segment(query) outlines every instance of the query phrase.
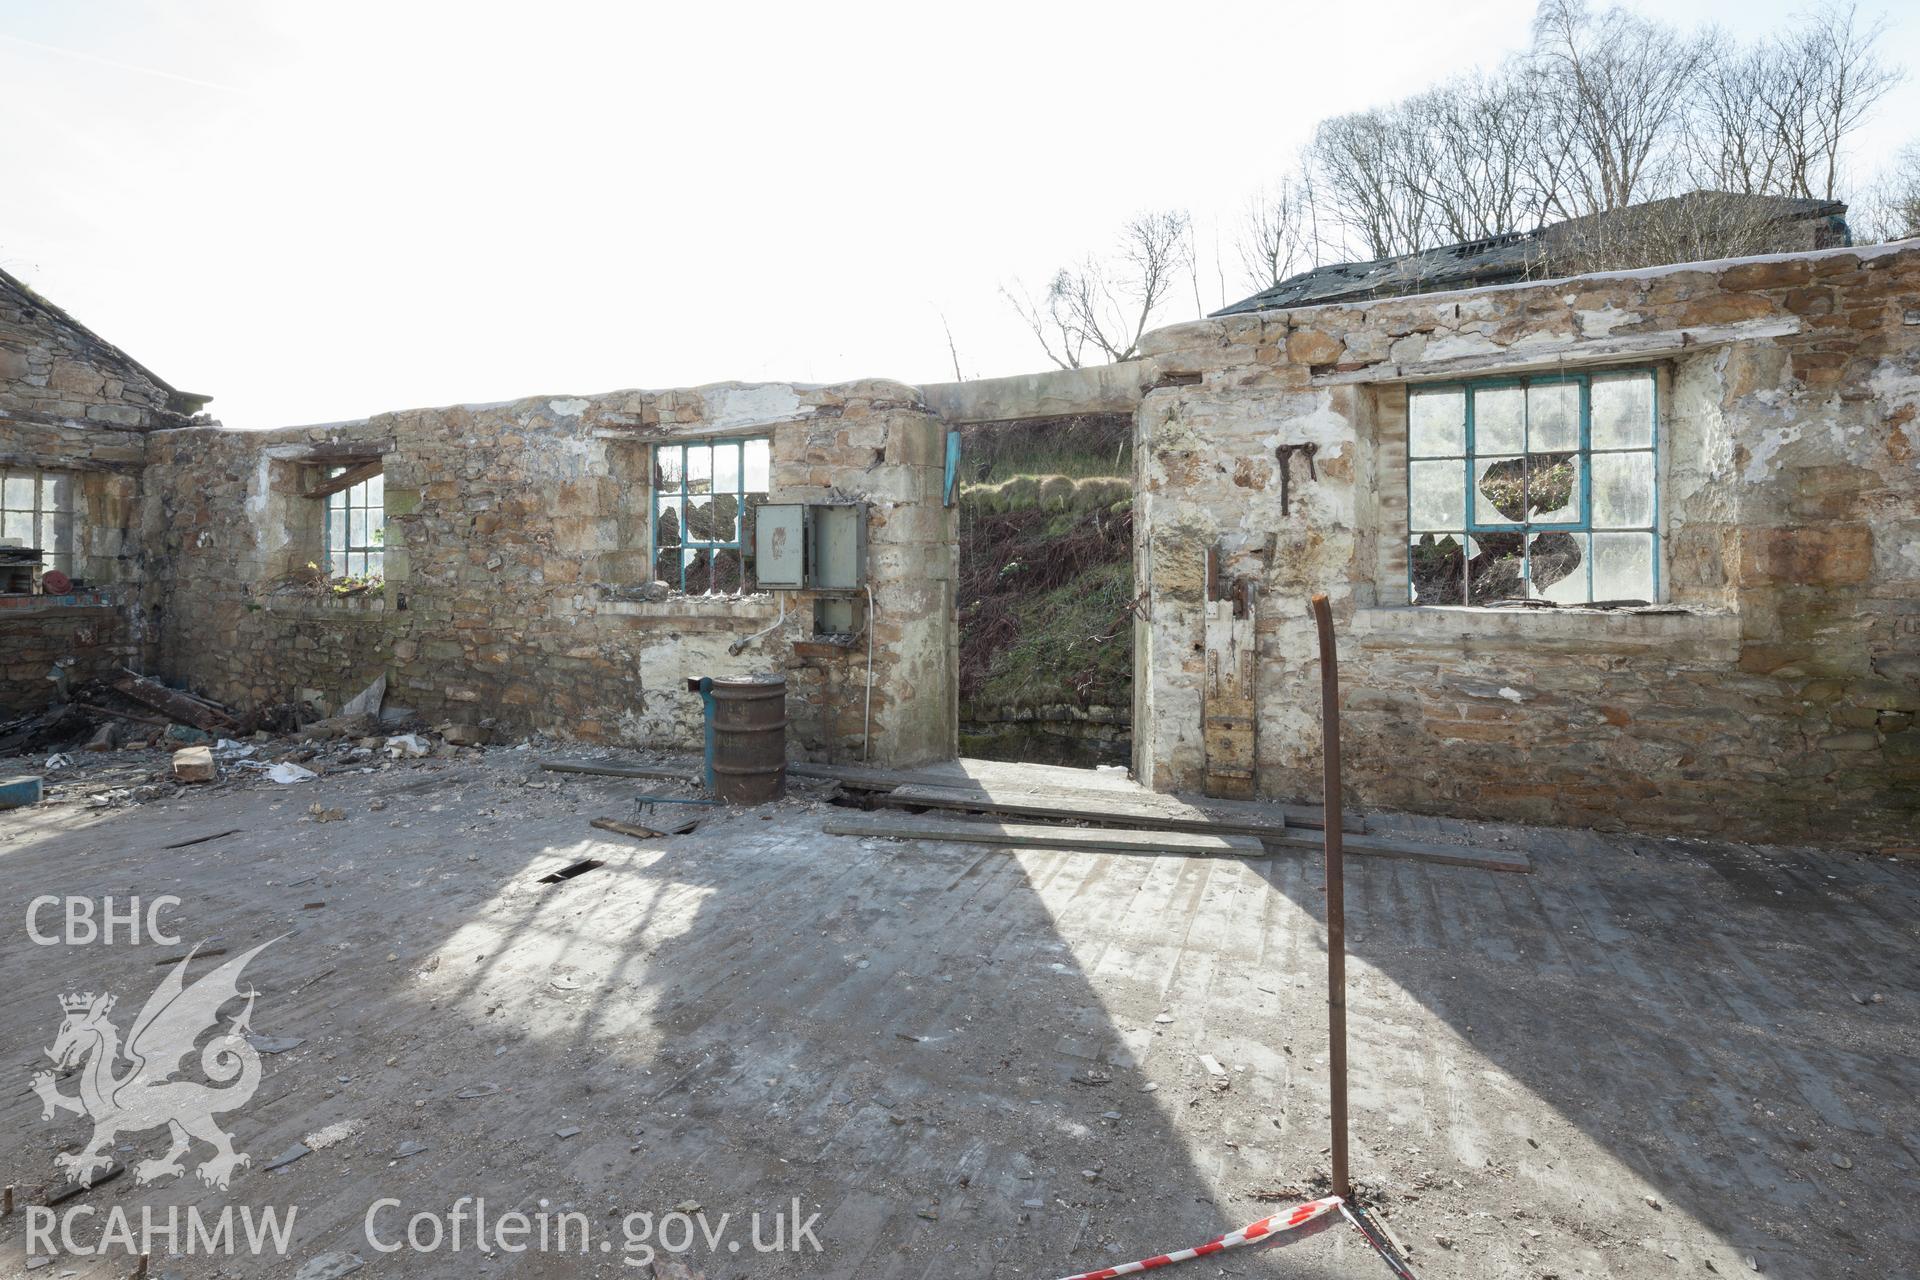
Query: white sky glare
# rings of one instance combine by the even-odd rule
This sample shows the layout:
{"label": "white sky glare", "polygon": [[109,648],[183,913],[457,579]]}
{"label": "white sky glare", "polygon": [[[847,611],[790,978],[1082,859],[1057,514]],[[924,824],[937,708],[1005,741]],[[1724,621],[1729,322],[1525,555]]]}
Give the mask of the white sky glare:
{"label": "white sky glare", "polygon": [[[1226,279],[1203,267],[1201,304],[1209,310],[1246,293],[1231,245],[1248,193],[1280,174],[1321,117],[1390,100],[1525,44],[1531,1],[930,6],[403,3],[258,4],[256,0],[0,0],[0,263],[182,389],[214,395],[211,411],[233,427],[285,426],[430,405],[738,379],[952,378],[943,313],[968,378],[1045,368],[1046,360],[997,291],[1107,246],[1125,217],[1149,207],[1192,209],[1203,258],[1219,243]],[[1798,9],[1790,0],[1662,0],[1658,16],[1683,24],[1714,22],[1751,37]],[[1920,128],[1920,86],[1909,80],[1878,109],[1855,158],[1865,169]],[[1889,6],[1888,61],[1920,66],[1920,17],[1905,0]],[[1164,314],[1169,323],[1196,313],[1190,296]]]}

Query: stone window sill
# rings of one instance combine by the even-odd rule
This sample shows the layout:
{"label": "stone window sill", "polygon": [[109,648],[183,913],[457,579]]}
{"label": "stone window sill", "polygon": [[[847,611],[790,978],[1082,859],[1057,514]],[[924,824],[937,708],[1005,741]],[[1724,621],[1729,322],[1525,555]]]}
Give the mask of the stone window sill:
{"label": "stone window sill", "polygon": [[370,590],[345,596],[326,593],[276,594],[264,597],[261,604],[267,611],[285,615],[336,618],[382,618],[390,608],[385,590]]}
{"label": "stone window sill", "polygon": [[1740,616],[1731,612],[1709,612],[1664,606],[1640,610],[1520,609],[1457,606],[1387,606],[1356,609],[1348,633],[1365,644],[1439,645],[1456,648],[1472,644],[1532,646],[1543,644],[1609,650],[1685,646],[1690,658],[1720,651],[1722,657],[1736,657],[1740,635]]}
{"label": "stone window sill", "polygon": [[736,596],[699,596],[673,595],[658,601],[624,599],[602,588],[596,595],[593,606],[597,612],[607,615],[669,620],[722,620],[736,623],[761,620],[770,621],[778,615],[778,606],[773,596],[765,593]]}

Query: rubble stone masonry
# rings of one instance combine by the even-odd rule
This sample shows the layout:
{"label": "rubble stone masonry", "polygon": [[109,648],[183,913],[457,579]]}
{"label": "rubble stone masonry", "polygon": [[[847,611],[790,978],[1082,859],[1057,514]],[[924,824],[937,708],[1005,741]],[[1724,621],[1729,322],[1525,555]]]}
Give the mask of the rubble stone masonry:
{"label": "rubble stone masonry", "polygon": [[130,535],[145,452],[144,432],[160,426],[184,423],[203,399],[174,392],[141,366],[0,271],[0,470],[61,472],[71,476],[76,536],[74,575],[85,587],[62,596],[0,596],[0,714],[43,709],[55,691],[49,676],[56,665],[75,683],[139,660],[141,649],[135,606],[141,572],[140,548]]}
{"label": "rubble stone masonry", "polygon": [[[1346,780],[1351,803],[1442,814],[1920,850],[1920,244],[1906,243],[1213,319],[1149,334],[1144,356],[1160,373],[1137,414],[1137,574],[1151,601],[1137,644],[1136,769],[1156,789],[1201,788],[1208,774],[1202,724],[1209,548],[1219,551],[1214,581],[1257,586],[1257,790],[1270,797],[1313,799],[1320,788],[1319,672],[1306,602],[1317,591],[1331,595],[1341,642]],[[1410,607],[1407,583],[1406,388],[1424,381],[1653,365],[1660,381],[1664,612]],[[1313,472],[1295,455],[1287,515],[1280,511],[1281,447],[1313,444]]]}
{"label": "rubble stone masonry", "polygon": [[[389,701],[436,721],[553,732],[597,743],[699,748],[702,700],[686,688],[687,677],[781,673],[789,680],[789,747],[796,758],[859,761],[866,733],[867,635],[850,644],[814,639],[811,596],[789,592],[785,619],[774,595],[671,595],[649,586],[649,444],[662,441],[751,436],[772,440],[771,502],[867,502],[874,602],[871,761],[898,766],[951,757],[955,744],[953,510],[942,504],[944,430],[910,388],[877,380],[827,388],[736,384],[392,413],[349,424],[253,433],[199,427],[159,433],[150,440],[142,534],[152,566],[148,596],[163,669],[210,696],[248,707],[301,698],[334,708],[385,672]],[[320,467],[376,457],[383,460],[387,514],[385,587],[342,597],[304,582],[306,564],[321,561],[320,500],[302,495]],[[772,631],[735,656],[728,645],[764,628]]]}
{"label": "rubble stone masonry", "polygon": [[[1135,409],[1135,772],[1161,791],[1230,786],[1277,799],[1316,799],[1320,775],[1319,680],[1307,599],[1327,592],[1340,634],[1347,800],[1359,807],[1920,852],[1920,243],[1907,242],[1219,318],[1148,334],[1140,360],[1096,370],[945,386],[735,384],[391,413],[349,424],[250,433],[182,424],[193,398],[158,399],[126,378],[124,356],[40,313],[0,311],[0,460],[80,476],[86,593],[0,612],[0,692],[17,708],[45,705],[49,663],[69,657],[82,674],[138,654],[147,669],[248,709],[300,699],[330,710],[385,673],[389,701],[427,718],[621,744],[697,747],[701,706],[686,677],[785,673],[794,756],[903,766],[950,756],[956,747],[955,509],[943,504],[944,432],[962,423]],[[1614,611],[1411,606],[1406,582],[1408,388],[1437,380],[1650,367],[1659,393],[1659,607]],[[743,434],[771,439],[773,502],[866,502],[876,617],[853,645],[817,637],[810,595],[681,596],[654,585],[647,527],[651,444]],[[385,470],[386,584],[343,596],[308,581],[321,553],[321,501],[308,491],[327,468],[380,459]],[[871,746],[867,746],[867,634],[873,638]],[[1230,617],[1233,592],[1251,600],[1251,622]]]}

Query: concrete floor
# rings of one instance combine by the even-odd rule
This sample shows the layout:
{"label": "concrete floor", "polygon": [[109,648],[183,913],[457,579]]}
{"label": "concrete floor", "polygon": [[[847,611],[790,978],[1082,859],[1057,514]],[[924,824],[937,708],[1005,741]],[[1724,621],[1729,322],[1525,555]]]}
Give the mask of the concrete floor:
{"label": "concrete floor", "polygon": [[[536,773],[531,753],[500,750],[281,788],[263,782],[103,813],[59,803],[0,816],[0,1072],[0,1173],[27,1192],[63,1181],[52,1161],[91,1132],[72,1114],[44,1122],[29,1083],[60,1023],[63,992],[114,991],[122,1030],[184,946],[34,946],[23,923],[36,895],[181,897],[167,923],[232,955],[278,936],[249,968],[255,1033],[303,1042],[267,1056],[257,1095],[223,1120],[251,1162],[222,1194],[187,1176],[140,1187],[126,1174],[67,1204],[299,1207],[286,1257],[154,1258],[154,1274],[321,1277],[360,1257],[364,1275],[647,1275],[624,1250],[623,1215],[693,1209],[743,1247],[684,1259],[705,1276],[1050,1277],[1190,1245],[1302,1198],[1326,1169],[1322,883],[1313,858],[1211,859],[1023,851],[828,838],[821,786],[764,809],[712,814],[695,835],[645,844],[587,828],[650,784]],[[1425,1276],[1913,1275],[1920,1130],[1915,867],[1848,856],[1385,817],[1374,828],[1436,840],[1505,841],[1535,858],[1532,877],[1355,858],[1349,887],[1355,1170]],[[362,1225],[372,1202],[399,1199],[377,1229],[398,1237],[413,1211],[444,1213],[462,1196],[484,1196],[490,1213],[581,1210],[595,1230],[589,1254],[376,1253]],[[1279,1249],[1225,1254],[1167,1274],[1365,1278],[1389,1274],[1343,1226]],[[818,1219],[819,1254],[755,1254],[744,1222],[797,1201]],[[22,1216],[0,1221],[0,1275],[25,1269]],[[67,1258],[35,1275],[127,1276],[129,1262]],[[343,1123],[349,1135],[270,1172],[274,1156]],[[125,1163],[162,1154],[163,1129],[123,1136]],[[537,876],[582,856],[606,865],[556,886]],[[232,828],[240,833],[168,852],[162,845]],[[1220,1089],[1201,1055],[1229,1068]]]}

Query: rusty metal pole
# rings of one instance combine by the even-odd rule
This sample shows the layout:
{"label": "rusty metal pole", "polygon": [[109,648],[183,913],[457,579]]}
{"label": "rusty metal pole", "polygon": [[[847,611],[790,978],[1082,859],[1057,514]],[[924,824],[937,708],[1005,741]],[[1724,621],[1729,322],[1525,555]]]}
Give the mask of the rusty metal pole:
{"label": "rusty metal pole", "polygon": [[1311,610],[1317,629],[1321,669],[1324,770],[1324,819],[1323,836],[1325,853],[1331,1108],[1332,1193],[1350,1201],[1352,1192],[1349,1170],[1344,912],[1344,875],[1338,671],[1329,598],[1323,594],[1312,597]]}

